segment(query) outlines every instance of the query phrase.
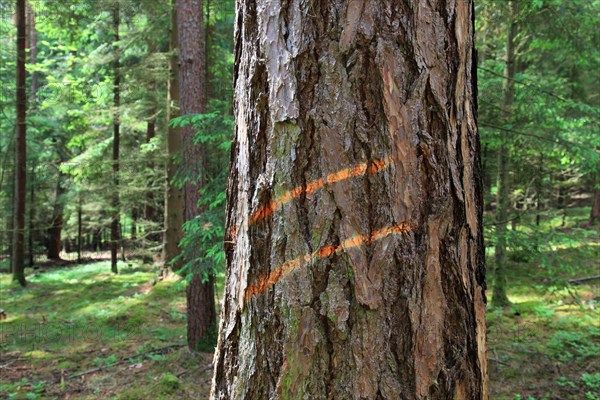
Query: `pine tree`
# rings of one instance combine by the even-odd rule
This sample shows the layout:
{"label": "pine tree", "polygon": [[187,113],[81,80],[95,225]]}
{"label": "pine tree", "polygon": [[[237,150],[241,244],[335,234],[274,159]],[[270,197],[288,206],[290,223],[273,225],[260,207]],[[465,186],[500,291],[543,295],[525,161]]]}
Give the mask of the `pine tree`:
{"label": "pine tree", "polygon": [[212,392],[212,399],[414,399],[487,399],[487,377],[480,154],[476,121],[475,68],[472,2],[441,1],[367,2],[349,0],[304,3],[238,2],[235,55],[235,105],[236,131],[228,192],[226,248],[227,273]]}

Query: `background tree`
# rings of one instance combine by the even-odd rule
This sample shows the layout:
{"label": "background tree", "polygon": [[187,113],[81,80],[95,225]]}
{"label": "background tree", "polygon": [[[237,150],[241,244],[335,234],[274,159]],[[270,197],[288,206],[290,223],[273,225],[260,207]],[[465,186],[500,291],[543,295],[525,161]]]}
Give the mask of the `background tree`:
{"label": "background tree", "polygon": [[26,37],[26,7],[25,0],[17,0],[16,7],[17,47],[16,90],[16,116],[15,143],[15,170],[14,211],[12,259],[13,280],[18,281],[21,286],[26,286],[25,271],[25,238],[26,172],[26,149],[27,143],[26,138],[27,120],[26,122],[27,105],[26,82],[26,49],[25,45]]}
{"label": "background tree", "polygon": [[[496,264],[493,299],[493,305],[504,306],[509,303],[506,293],[506,232],[508,219],[510,188],[509,175],[510,161],[508,148],[511,138],[511,132],[504,132],[504,136],[498,152],[497,206],[496,217],[496,230],[497,238],[495,250],[495,258]],[[503,122],[508,126],[512,125],[514,94],[514,82],[516,70],[515,47],[515,40],[517,33],[516,19],[518,14],[515,3],[509,0],[507,4],[508,9],[506,43],[506,56],[504,74],[502,106],[503,114]]]}
{"label": "background tree", "polygon": [[[181,270],[181,262],[174,264],[176,258],[179,253],[178,245],[182,237],[183,215],[184,206],[182,190],[175,180],[181,154],[181,133],[178,127],[169,124],[167,131],[167,150],[168,156],[166,166],[166,183],[164,211],[165,219],[165,231],[163,243],[164,270],[171,268],[175,271]],[[179,116],[179,67],[177,50],[178,46],[177,11],[175,0],[171,6],[170,16],[169,47],[169,67],[167,116],[168,122]]]}
{"label": "background tree", "polygon": [[120,64],[119,35],[120,13],[119,2],[115,2],[113,11],[114,47],[114,58],[113,63],[114,85],[113,91],[114,101],[113,142],[112,147],[113,174],[114,174],[113,182],[114,186],[112,190],[113,199],[112,201],[113,213],[111,225],[111,269],[114,273],[118,273],[117,260],[117,255],[121,233],[120,230],[119,195],[119,176],[120,130]]}
{"label": "background tree", "polygon": [[481,177],[475,107],[472,3],[438,2],[437,7],[421,2],[322,2],[274,7],[268,2],[238,2],[235,42],[235,101],[236,131],[228,192],[226,249],[227,277],[212,395],[214,399],[289,398],[362,398],[369,399],[432,398],[487,399],[486,345],[485,341]]}
{"label": "background tree", "polygon": [[[579,199],[586,199],[587,205],[593,203],[593,189],[597,183],[596,171],[600,168],[599,133],[596,121],[600,111],[592,93],[598,93],[598,81],[588,73],[598,67],[600,61],[594,39],[597,35],[588,16],[594,6],[588,2],[573,1],[568,3],[557,1],[505,2],[485,1],[477,4],[480,55],[479,66],[480,121],[485,167],[484,185],[490,220],[486,236],[494,247],[495,268],[490,280],[494,282],[493,304],[504,307],[509,301],[506,292],[515,262],[538,262],[551,280],[561,287],[567,282],[558,280],[555,266],[570,264],[555,248],[574,241],[584,244],[590,232],[583,232],[585,226],[575,227],[582,232],[566,231],[565,221],[569,208],[583,205]],[[561,230],[547,228],[557,210],[562,214]]]}
{"label": "background tree", "polygon": [[[179,74],[181,115],[204,113],[206,105],[205,64],[205,59],[202,0],[177,0],[177,14],[179,53]],[[187,289],[188,345],[191,349],[197,349],[211,329],[216,330],[216,317],[214,287],[214,276],[211,272],[203,276],[198,269],[197,256],[186,260],[186,273],[189,277],[189,285]],[[188,125],[182,128],[182,137],[183,163],[185,167],[184,204],[184,222],[192,222],[202,211],[199,207],[200,193],[204,183],[204,173],[206,158],[203,146],[199,145],[195,142],[195,132],[193,127]]]}

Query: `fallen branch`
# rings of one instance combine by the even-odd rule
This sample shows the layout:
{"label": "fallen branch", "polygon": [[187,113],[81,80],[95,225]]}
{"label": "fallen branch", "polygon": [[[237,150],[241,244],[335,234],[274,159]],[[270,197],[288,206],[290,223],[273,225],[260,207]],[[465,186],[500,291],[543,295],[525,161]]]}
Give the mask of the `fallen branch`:
{"label": "fallen branch", "polygon": [[569,280],[569,283],[572,284],[578,284],[590,281],[596,280],[600,280],[600,275],[596,275],[594,276],[581,278],[577,278]]}

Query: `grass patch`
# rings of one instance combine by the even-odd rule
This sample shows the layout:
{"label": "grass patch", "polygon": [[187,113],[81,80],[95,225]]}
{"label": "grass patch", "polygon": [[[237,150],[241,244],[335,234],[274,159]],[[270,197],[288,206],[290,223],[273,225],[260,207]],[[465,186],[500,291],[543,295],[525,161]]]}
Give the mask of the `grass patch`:
{"label": "grass patch", "polygon": [[[138,262],[122,263],[118,276],[110,273],[110,262],[98,262],[93,264],[46,268],[38,271],[28,270],[29,285],[24,289],[12,283],[10,275],[0,274],[0,307],[6,310],[7,318],[0,322],[0,348],[4,367],[0,376],[0,393],[11,399],[61,399],[67,397],[75,399],[175,399],[199,398],[204,395],[200,390],[208,390],[209,377],[206,368],[198,368],[211,362],[212,357],[189,353],[185,345],[186,326],[185,311],[185,283],[172,278],[154,284],[156,273],[152,266]],[[206,381],[204,386],[191,382]]]}
{"label": "grass patch", "polygon": [[[527,220],[522,221],[515,236],[522,240],[508,250],[510,260],[507,292],[512,305],[504,309],[489,309],[487,314],[490,382],[490,398],[501,400],[528,399],[598,399],[600,370],[599,356],[600,352],[600,282],[589,281],[586,285],[575,286],[568,283],[569,279],[595,275],[599,273],[600,247],[600,236],[597,229],[582,229],[589,216],[589,208],[569,209],[563,221],[563,213],[549,212],[542,218],[542,224],[537,227]],[[487,255],[488,271],[493,272],[493,253],[490,248]],[[493,283],[493,274],[488,273],[488,283]]]}

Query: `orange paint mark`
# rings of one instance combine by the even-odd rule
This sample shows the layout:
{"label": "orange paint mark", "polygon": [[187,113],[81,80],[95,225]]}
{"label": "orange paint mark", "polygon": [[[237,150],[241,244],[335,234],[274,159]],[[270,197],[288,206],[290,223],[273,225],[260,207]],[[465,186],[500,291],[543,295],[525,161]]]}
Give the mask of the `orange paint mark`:
{"label": "orange paint mark", "polygon": [[340,245],[340,250],[343,249],[347,249],[360,246],[361,245],[365,242],[365,239],[369,238],[369,234],[365,236],[356,236],[345,241]]}
{"label": "orange paint mark", "polygon": [[302,194],[306,189],[303,187],[295,187],[291,192],[292,199],[293,198],[297,198],[301,196]]}
{"label": "orange paint mark", "polygon": [[323,179],[319,179],[317,180],[312,182],[306,185],[306,195],[309,196],[314,192],[320,188],[325,186],[325,183]]}
{"label": "orange paint mark", "polygon": [[337,249],[336,246],[330,245],[329,246],[325,246],[318,250],[317,256],[320,258],[328,257],[329,256],[333,254],[336,250]]}
{"label": "orange paint mark", "polygon": [[394,161],[391,157],[378,160],[374,160],[369,163],[361,163],[353,167],[344,169],[328,175],[325,180],[321,178],[302,186],[297,187],[285,193],[276,199],[272,201],[267,205],[262,205],[249,217],[249,224],[255,224],[271,216],[278,207],[296,198],[298,198],[303,194],[310,196],[316,191],[326,186],[354,177],[360,176],[367,173],[372,174],[377,173]]}
{"label": "orange paint mark", "polygon": [[252,224],[256,223],[268,217],[269,216],[274,212],[278,205],[276,201],[271,201],[265,206],[260,206],[258,210],[253,214],[251,216],[248,223]]}
{"label": "orange paint mark", "polygon": [[313,253],[302,256],[289,261],[276,268],[267,275],[260,276],[255,283],[247,288],[245,294],[245,301],[268,290],[283,278],[303,264],[310,262],[313,258],[320,259],[328,257],[337,252],[359,246],[368,241],[373,241],[382,239],[392,234],[401,234],[410,231],[410,225],[407,221],[402,223],[374,231],[370,234],[356,236],[346,240],[338,246],[328,245],[322,247]]}
{"label": "orange paint mark", "polygon": [[393,160],[390,156],[386,158],[381,160],[373,160],[369,166],[368,170],[370,174],[375,174],[379,172],[385,167],[393,162]]}

